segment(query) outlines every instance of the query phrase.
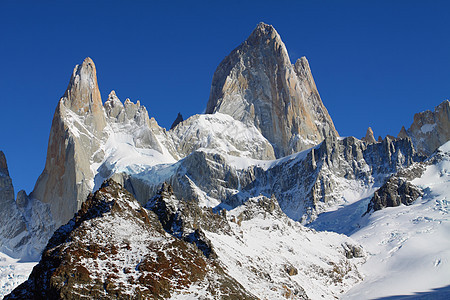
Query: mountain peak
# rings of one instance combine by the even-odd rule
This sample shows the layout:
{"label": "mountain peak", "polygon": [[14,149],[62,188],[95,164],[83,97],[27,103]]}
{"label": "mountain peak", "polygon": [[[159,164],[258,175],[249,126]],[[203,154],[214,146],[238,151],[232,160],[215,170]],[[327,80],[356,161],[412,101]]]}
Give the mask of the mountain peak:
{"label": "mountain peak", "polygon": [[83,115],[88,112],[98,113],[101,109],[102,103],[97,81],[97,77],[95,64],[91,58],[86,57],[81,65],[76,65],[74,69],[68,86],[62,100],[66,107],[80,115]]}
{"label": "mountain peak", "polygon": [[291,62],[286,48],[280,36],[273,26],[260,22],[247,39],[227,56],[216,69],[212,82],[210,96],[206,110],[206,114],[218,112],[232,116],[236,120],[249,124],[253,124],[273,146],[277,157],[280,157],[306,149],[318,144],[327,136],[331,135],[338,136],[331,118],[321,100],[312,76],[308,61],[304,57],[298,60],[294,67]]}
{"label": "mountain peak", "polygon": [[374,134],[372,129],[371,127],[367,127],[369,128],[367,129],[365,137],[362,138],[361,140],[362,140],[369,144],[376,143],[376,139],[374,138]]}
{"label": "mountain peak", "polygon": [[250,35],[247,41],[258,42],[264,42],[269,39],[271,40],[273,39],[277,39],[281,40],[281,39],[278,33],[272,25],[269,25],[262,22],[260,22]]}
{"label": "mountain peak", "polygon": [[0,153],[0,175],[4,175],[9,176],[8,168],[7,165],[6,158],[3,152],[1,150]]}

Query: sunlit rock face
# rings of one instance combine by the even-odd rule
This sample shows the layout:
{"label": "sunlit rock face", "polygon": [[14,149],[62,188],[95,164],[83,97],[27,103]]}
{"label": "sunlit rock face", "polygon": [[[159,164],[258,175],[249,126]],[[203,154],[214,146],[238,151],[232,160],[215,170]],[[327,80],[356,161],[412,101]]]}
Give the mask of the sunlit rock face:
{"label": "sunlit rock face", "polygon": [[[440,146],[450,140],[450,100],[445,100],[436,107],[434,111],[429,110],[414,114],[414,121],[408,130],[406,130],[406,134],[412,139],[415,146],[418,151],[426,155],[429,155],[433,152]],[[398,137],[406,135],[403,129],[403,127]]]}
{"label": "sunlit rock face", "polygon": [[325,137],[330,135],[337,136],[338,134],[328,113],[322,102],[318,92],[307,59],[303,57],[292,66],[285,46],[276,30],[270,25],[260,23],[247,39],[224,59],[217,68],[213,77],[209,100],[207,104],[206,113],[213,113],[218,112],[230,115],[237,120],[255,125],[274,147],[276,156],[280,157],[309,148],[321,142]]}
{"label": "sunlit rock face", "polygon": [[97,152],[104,136],[103,131],[106,125],[106,119],[97,82],[95,65],[90,58],[86,58],[81,65],[75,67],[66,91],[60,100],[55,111],[50,132],[45,168],[37,181],[31,197],[50,204],[52,214],[58,225],[67,222],[80,207],[82,202],[92,189],[90,182],[94,175],[90,167],[93,162],[101,160],[103,153]]}

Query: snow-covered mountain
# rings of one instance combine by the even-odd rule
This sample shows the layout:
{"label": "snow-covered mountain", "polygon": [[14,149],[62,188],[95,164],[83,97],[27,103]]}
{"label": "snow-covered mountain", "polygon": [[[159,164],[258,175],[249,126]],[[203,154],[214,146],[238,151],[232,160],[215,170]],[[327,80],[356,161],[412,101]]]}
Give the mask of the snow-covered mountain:
{"label": "snow-covered mountain", "polygon": [[[439,256],[431,249],[421,247],[422,252],[414,251],[425,238],[445,237],[448,189],[448,142],[431,156],[426,157],[449,139],[449,101],[444,101],[432,112],[418,113],[408,131],[403,128],[397,138],[390,136],[376,141],[370,128],[365,138],[339,137],[331,119],[319,96],[306,58],[301,58],[293,66],[281,38],[272,26],[261,23],[244,42],[224,59],[215,72],[205,114],[194,115],[185,120],[180,116],[169,131],[161,127],[140,102],[121,101],[113,90],[103,104],[98,85],[95,64],[89,57],[75,67],[66,91],[56,107],[50,134],[45,168],[29,196],[22,190],[15,198],[4,155],[0,151],[0,251],[15,258],[36,259],[44,249],[42,258],[27,281],[9,297],[52,297],[70,299],[75,294],[108,299],[117,295],[148,298],[155,297],[185,299],[189,297],[283,299],[317,299],[339,297],[349,290],[345,297],[364,298],[424,290],[450,284],[446,279],[430,279],[414,289],[401,284],[383,294],[378,292],[388,280],[385,271],[405,262],[407,255],[429,259],[436,256],[437,266],[446,266],[448,247],[445,243],[438,247]],[[20,267],[8,257],[0,265],[0,278],[5,291],[15,286],[2,283],[6,277],[21,278]],[[425,268],[429,278],[449,278],[442,268]],[[419,241],[408,246],[396,237],[410,237]],[[420,266],[411,264],[411,268],[396,269],[400,272],[419,272]],[[397,256],[397,246],[409,249],[405,256]],[[153,263],[161,255],[162,266]],[[369,269],[375,265],[380,266],[373,273]]]}

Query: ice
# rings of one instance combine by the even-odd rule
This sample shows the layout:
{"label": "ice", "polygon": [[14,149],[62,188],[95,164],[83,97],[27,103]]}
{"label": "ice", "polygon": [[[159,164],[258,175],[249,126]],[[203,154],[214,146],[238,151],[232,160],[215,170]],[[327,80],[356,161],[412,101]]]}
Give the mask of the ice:
{"label": "ice", "polygon": [[13,289],[25,281],[26,281],[33,268],[38,262],[23,262],[17,259],[13,259],[5,254],[0,252],[0,298],[2,298],[6,295],[10,293]]}

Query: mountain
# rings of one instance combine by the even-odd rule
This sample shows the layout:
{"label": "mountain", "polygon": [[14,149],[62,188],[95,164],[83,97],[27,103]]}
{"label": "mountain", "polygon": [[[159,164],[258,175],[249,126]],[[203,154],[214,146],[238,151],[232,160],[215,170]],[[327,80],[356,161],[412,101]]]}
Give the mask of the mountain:
{"label": "mountain", "polygon": [[9,174],[6,158],[3,152],[0,150],[0,251],[15,258],[21,258],[25,260],[35,260],[39,258],[42,250],[53,232],[56,228],[49,209],[48,205],[36,200],[29,199],[24,190],[20,190],[15,199],[13,184]]}
{"label": "mountain", "polygon": [[[363,245],[369,256],[368,260],[360,269],[365,279],[344,295],[341,299],[380,299],[387,297],[410,299],[448,299],[450,294],[449,286],[450,270],[450,243],[449,228],[450,220],[448,200],[450,196],[450,141],[437,149],[426,161],[415,164],[398,172],[394,177],[402,180],[415,190],[420,191],[420,195],[414,200],[405,205],[401,205],[370,212],[361,219],[361,215],[368,207],[369,197],[340,211],[330,212],[325,219],[338,223],[350,230],[341,231]],[[360,215],[353,220],[348,217],[353,213]],[[380,188],[379,195],[385,195],[384,188]]]}
{"label": "mountain", "polygon": [[[112,180],[107,180],[95,194],[89,196],[73,219],[56,231],[44,251],[41,261],[34,268],[28,280],[13,291],[6,299],[73,299],[77,297],[93,297],[97,299],[138,298],[169,298],[192,297],[240,299],[273,298],[309,299],[308,295],[319,295],[326,297],[337,295],[361,279],[356,267],[364,261],[365,253],[347,237],[331,233],[318,233],[288,219],[281,211],[276,200],[263,197],[252,199],[239,209],[228,213],[215,214],[198,206],[193,202],[179,201],[172,195],[170,186],[166,186],[149,205],[154,210],[146,210],[134,199],[132,195]],[[205,244],[210,246],[209,256],[204,253]],[[261,248],[256,241],[264,241],[266,247]],[[311,286],[323,286],[320,290],[312,290]]]}
{"label": "mountain", "polygon": [[187,295],[210,298],[218,296],[239,299],[255,299],[242,286],[226,274],[219,264],[206,258],[193,245],[179,240],[169,235],[164,231],[155,214],[142,208],[130,194],[110,179],[102,188],[88,198],[74,218],[55,232],[44,251],[40,263],[35,266],[28,280],[13,291],[6,299],[73,299],[83,297],[99,299],[138,298],[142,299],[165,298],[176,295]]}
{"label": "mountain", "polygon": [[213,76],[209,100],[207,104],[206,113],[210,114],[218,112],[230,115],[235,119],[245,123],[253,124],[273,146],[277,158],[309,148],[319,143],[326,137],[331,135],[339,136],[331,119],[321,100],[312,75],[309,64],[305,57],[299,58],[293,66],[285,46],[276,30],[270,25],[260,23],[247,39],[227,56],[218,66]]}
{"label": "mountain", "polygon": [[403,137],[408,136],[412,139],[415,146],[418,151],[426,155],[432,154],[438,147],[442,145],[450,139],[450,100],[446,100],[434,108],[434,112],[429,110],[415,114],[413,122],[408,130],[403,127],[398,136]]}
{"label": "mountain", "polygon": [[[272,26],[261,23],[244,42],[222,61],[214,75],[206,113],[178,120],[170,130],[160,127],[140,102],[122,101],[112,90],[103,104],[99,90],[95,65],[89,57],[75,67],[66,90],[56,108],[50,133],[45,167],[30,195],[21,190],[16,198],[4,155],[0,151],[0,251],[17,258],[41,260],[26,282],[9,297],[73,298],[77,294],[98,298],[140,297],[144,298],[223,297],[271,299],[314,299],[340,297],[349,290],[348,295],[367,295],[358,285],[376,294],[376,278],[386,283],[388,275],[364,267],[381,265],[386,270],[396,268],[397,246],[407,247],[397,235],[418,237],[413,232],[424,231],[423,238],[439,239],[424,227],[429,220],[444,238],[447,207],[447,147],[449,124],[448,101],[442,103],[432,112],[419,113],[408,131],[403,127],[398,137],[389,136],[376,140],[370,127],[365,138],[339,137],[318,93],[307,60],[302,58],[292,65],[281,38]],[[0,257],[0,282],[5,294],[14,286],[2,279],[23,277],[13,269],[21,264],[4,265],[13,259]],[[415,257],[436,256],[436,266],[445,265],[446,255],[423,248],[423,255],[409,247]],[[426,281],[421,287],[439,287],[445,280]],[[400,220],[392,225],[384,216]],[[429,278],[433,278],[433,269],[426,269]],[[408,270],[417,275],[419,266]],[[403,286],[394,273],[398,286]]]}
{"label": "mountain", "polygon": [[38,179],[30,197],[49,204],[55,221],[58,226],[70,219],[76,211],[81,208],[82,201],[92,190],[93,186],[89,181],[94,175],[90,165],[101,159],[102,153],[97,151],[103,137],[103,130],[106,125],[106,119],[97,82],[95,65],[90,58],[86,58],[81,65],[75,67],[66,91],[60,100],[55,111],[52,123],[48,145],[46,164],[44,170]]}

